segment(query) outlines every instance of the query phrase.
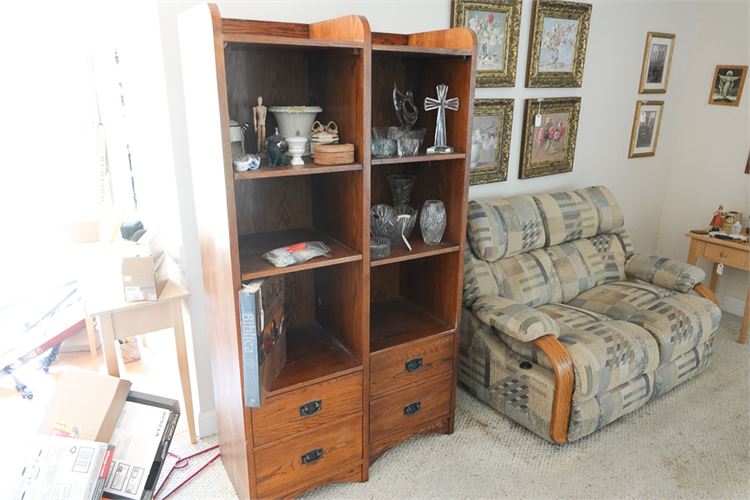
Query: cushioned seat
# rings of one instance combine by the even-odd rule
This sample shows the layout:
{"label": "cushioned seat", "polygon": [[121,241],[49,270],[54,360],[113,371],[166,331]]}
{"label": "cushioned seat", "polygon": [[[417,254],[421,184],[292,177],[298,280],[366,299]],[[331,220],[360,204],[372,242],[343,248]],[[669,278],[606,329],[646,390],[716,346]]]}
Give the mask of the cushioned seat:
{"label": "cushioned seat", "polygon": [[597,286],[580,294],[569,303],[569,305],[604,315],[612,319],[624,321],[643,327],[651,333],[659,345],[661,363],[667,363],[708,340],[718,327],[721,313],[718,307],[713,303],[695,295],[678,293],[647,283],[636,281],[618,281]]}

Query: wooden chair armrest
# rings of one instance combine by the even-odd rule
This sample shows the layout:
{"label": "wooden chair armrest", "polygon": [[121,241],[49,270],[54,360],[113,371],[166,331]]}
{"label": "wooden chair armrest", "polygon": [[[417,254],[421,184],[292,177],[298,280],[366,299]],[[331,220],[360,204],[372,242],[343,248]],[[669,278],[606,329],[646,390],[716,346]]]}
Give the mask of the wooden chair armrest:
{"label": "wooden chair armrest", "polygon": [[718,300],[715,294],[712,290],[701,283],[694,285],[693,289],[699,296],[707,299],[712,301],[718,306],[720,305]]}
{"label": "wooden chair armrest", "polygon": [[573,364],[569,354],[557,338],[551,335],[547,335],[536,339],[532,342],[549,358],[555,378],[555,388],[552,407],[550,430],[550,436],[555,443],[564,445],[567,441],[575,377],[574,377]]}

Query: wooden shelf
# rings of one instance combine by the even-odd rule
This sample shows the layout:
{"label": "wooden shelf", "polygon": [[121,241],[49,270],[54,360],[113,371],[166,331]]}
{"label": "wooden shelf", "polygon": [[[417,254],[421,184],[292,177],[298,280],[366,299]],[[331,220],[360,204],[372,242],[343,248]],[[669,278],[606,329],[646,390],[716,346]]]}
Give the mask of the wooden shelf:
{"label": "wooden shelf", "polygon": [[264,395],[269,397],[363,369],[361,362],[317,322],[307,324],[294,326],[287,331],[287,360],[279,375]]}
{"label": "wooden shelf", "polygon": [[460,159],[465,159],[465,153],[455,152],[457,153],[437,154],[428,154],[424,153],[416,156],[383,158],[372,158],[372,166],[392,164],[411,163],[423,162],[444,161]]}
{"label": "wooden shelf", "polygon": [[409,241],[412,247],[412,252],[404,246],[396,245],[391,247],[391,251],[389,256],[381,259],[371,260],[371,267],[386,265],[404,261],[419,259],[431,256],[460,251],[460,247],[458,243],[443,242],[437,245],[426,245],[421,238],[415,238]]}
{"label": "wooden shelf", "polygon": [[272,178],[293,176],[322,174],[331,173],[362,170],[362,164],[358,163],[339,165],[315,165],[310,159],[305,159],[306,163],[305,166],[292,166],[290,165],[278,167],[261,166],[258,170],[242,172],[235,172],[234,177],[235,181],[239,181],[255,179]]}
{"label": "wooden shelf", "polygon": [[[361,260],[361,255],[333,238],[314,228],[304,228],[291,230],[246,235],[239,237],[241,280],[248,280],[329,266],[349,262]],[[261,257],[267,251],[305,241],[322,241],[331,248],[330,257],[318,257],[303,263],[281,268],[277,268]]]}
{"label": "wooden shelf", "polygon": [[350,41],[324,40],[267,35],[234,33],[224,33],[224,41],[231,44],[238,44],[236,48],[243,48],[240,44],[248,44],[248,47],[256,48],[260,47],[269,46],[280,48],[313,49],[325,49],[329,48],[338,49],[363,49],[363,43]]}
{"label": "wooden shelf", "polygon": [[453,328],[446,322],[436,317],[414,304],[401,297],[372,303],[370,318],[371,345],[370,349],[372,353],[419,339],[451,331]]}
{"label": "wooden shelf", "polygon": [[464,57],[471,56],[471,51],[467,50],[460,50],[434,47],[430,47],[407,45],[377,44],[373,44],[371,49],[375,52],[386,52],[399,53],[404,55],[421,56],[455,56]]}

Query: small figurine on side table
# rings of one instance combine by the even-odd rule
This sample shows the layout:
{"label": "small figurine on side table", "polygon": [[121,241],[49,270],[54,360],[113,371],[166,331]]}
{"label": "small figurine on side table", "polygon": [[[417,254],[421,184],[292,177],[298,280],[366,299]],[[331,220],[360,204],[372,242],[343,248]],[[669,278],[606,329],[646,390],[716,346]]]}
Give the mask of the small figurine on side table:
{"label": "small figurine on side table", "polygon": [[266,125],[267,107],[263,105],[263,98],[258,95],[257,102],[257,106],[252,108],[253,114],[254,129],[257,134],[257,153],[259,154],[263,152],[266,139]]}
{"label": "small figurine on side table", "polygon": [[267,155],[267,164],[272,167],[285,165],[284,155],[281,148],[284,141],[283,137],[279,135],[277,127],[275,133],[266,139],[265,144]]}
{"label": "small figurine on side table", "polygon": [[720,231],[724,224],[724,205],[720,203],[718,210],[714,213],[710,223],[711,230],[716,231]]}

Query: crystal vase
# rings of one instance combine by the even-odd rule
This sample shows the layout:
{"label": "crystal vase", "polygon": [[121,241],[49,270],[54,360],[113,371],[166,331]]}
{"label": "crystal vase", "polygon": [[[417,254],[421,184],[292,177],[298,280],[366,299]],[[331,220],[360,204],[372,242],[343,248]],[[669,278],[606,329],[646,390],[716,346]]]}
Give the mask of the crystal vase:
{"label": "crystal vase", "polygon": [[426,200],[421,211],[420,222],[420,226],[424,242],[429,245],[436,245],[441,242],[446,226],[447,219],[445,207],[442,201],[438,200]]}
{"label": "crystal vase", "polygon": [[409,205],[412,191],[416,183],[417,177],[413,175],[388,175],[387,178],[393,197],[394,206]]}

